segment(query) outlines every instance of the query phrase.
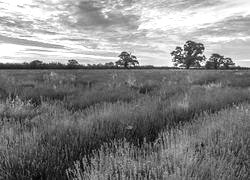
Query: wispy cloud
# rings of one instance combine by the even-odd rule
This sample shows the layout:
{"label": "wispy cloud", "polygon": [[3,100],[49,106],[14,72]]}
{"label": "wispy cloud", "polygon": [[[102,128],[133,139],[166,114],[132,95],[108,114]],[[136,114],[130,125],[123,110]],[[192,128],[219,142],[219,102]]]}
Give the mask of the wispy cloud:
{"label": "wispy cloud", "polygon": [[3,36],[4,35],[0,35],[0,43],[5,43],[21,45],[26,46],[31,46],[40,47],[49,48],[64,49],[64,46],[62,45],[46,43],[37,41],[30,40],[18,38]]}
{"label": "wispy cloud", "polygon": [[91,62],[96,63],[115,60],[120,51],[127,50],[137,54],[142,64],[171,65],[171,58],[169,53],[176,45],[181,45],[187,40],[192,39],[206,44],[207,55],[213,52],[217,52],[230,56],[235,59],[248,59],[250,55],[249,49],[250,47],[250,0],[244,0],[158,0],[153,1],[145,0],[77,0],[73,1],[63,0],[21,0],[23,1],[10,0],[6,1],[0,0],[0,48],[7,51],[0,51],[0,59],[4,59],[9,61],[9,59],[18,60],[22,58],[30,60],[35,59],[64,60],[68,58],[77,58],[83,63],[87,63]]}

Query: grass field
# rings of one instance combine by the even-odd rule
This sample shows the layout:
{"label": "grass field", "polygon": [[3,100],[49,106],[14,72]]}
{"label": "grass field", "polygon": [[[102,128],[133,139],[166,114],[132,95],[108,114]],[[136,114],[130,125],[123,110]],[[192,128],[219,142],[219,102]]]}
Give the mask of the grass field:
{"label": "grass field", "polygon": [[250,167],[250,71],[245,71],[153,70],[39,70],[28,70],[9,71],[0,71],[0,179],[80,179],[206,179],[250,179],[249,167]]}

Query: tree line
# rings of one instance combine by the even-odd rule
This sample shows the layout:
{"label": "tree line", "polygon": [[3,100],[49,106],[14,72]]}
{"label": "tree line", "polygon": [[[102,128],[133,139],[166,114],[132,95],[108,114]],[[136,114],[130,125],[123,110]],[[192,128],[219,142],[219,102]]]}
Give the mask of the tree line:
{"label": "tree line", "polygon": [[[97,64],[89,64],[85,65],[79,64],[78,60],[72,59],[68,60],[67,64],[60,63],[58,62],[46,63],[39,60],[35,60],[28,63],[27,62],[23,63],[0,63],[0,69],[117,69],[122,68],[129,69],[127,68],[142,69],[180,69],[184,68],[188,69],[192,68],[199,69],[248,69],[250,68],[235,67],[235,64],[231,58],[215,53],[212,54],[208,60],[204,54],[205,48],[204,44],[195,42],[190,40],[185,43],[183,47],[177,46],[174,51],[170,53],[172,57],[172,62],[174,63],[174,67],[168,67],[164,66],[160,67],[155,67],[151,65],[145,66],[140,66],[137,57],[134,55],[125,51],[120,53],[118,61],[114,62],[109,62],[102,64],[101,63]],[[201,66],[202,63],[205,63],[205,66]]]}
{"label": "tree line", "polygon": [[[67,64],[65,64],[58,62],[53,62],[47,63],[39,60],[35,60],[28,63],[27,62],[21,63],[0,63],[0,69],[118,69],[125,68],[144,69],[151,69],[155,67],[151,65],[139,66],[139,62],[137,64],[134,60],[133,62],[125,60],[120,60],[116,62],[112,62],[93,64],[89,64],[85,65],[81,64],[76,60],[74,59],[70,59],[72,60],[68,60]],[[134,66],[132,65],[137,65],[138,66]],[[172,68],[170,67],[165,67],[168,68]]]}

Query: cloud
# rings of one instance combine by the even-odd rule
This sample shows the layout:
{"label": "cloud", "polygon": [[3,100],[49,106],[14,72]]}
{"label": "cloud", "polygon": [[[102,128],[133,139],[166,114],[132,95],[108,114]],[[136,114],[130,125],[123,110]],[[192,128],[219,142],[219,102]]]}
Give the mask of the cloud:
{"label": "cloud", "polygon": [[85,0],[87,1],[82,1],[78,4],[76,16],[77,16],[77,24],[81,26],[86,26],[90,28],[95,27],[107,28],[108,27],[114,27],[116,26],[128,29],[137,29],[138,25],[137,22],[139,18],[138,16],[134,14],[130,14],[129,12],[124,10],[131,2],[132,1],[127,1],[126,5],[124,0],[123,3],[118,4],[114,3],[114,4],[110,3],[106,4],[101,1],[97,1]]}
{"label": "cloud", "polygon": [[[205,28],[200,28],[195,31],[194,34],[191,35],[196,36],[201,36],[206,35],[204,36],[217,38],[218,42],[220,42],[220,38],[222,42],[224,38],[226,42],[229,39],[233,40],[236,39],[243,39],[241,40],[247,39],[250,35],[250,29],[248,28],[250,25],[250,15],[247,16],[235,16],[224,19],[225,20],[213,24],[209,26],[211,27]],[[207,39],[209,42],[209,38]]]}
{"label": "cloud", "polygon": [[[249,10],[250,2],[246,0],[240,0],[236,2],[227,0],[221,1],[214,3],[217,1],[211,1],[208,7],[208,1],[199,1],[197,0],[189,1],[181,1],[173,2],[175,1],[170,1],[171,8],[161,9],[164,11],[159,11],[160,7],[153,8],[149,6],[142,11],[143,15],[142,20],[142,24],[140,25],[140,29],[145,29],[154,30],[156,29],[166,31],[171,30],[169,31],[175,30],[181,33],[186,33],[194,31],[198,28],[205,28],[209,27],[215,23],[223,21],[227,18],[229,18],[233,16],[242,14],[246,15],[250,14]],[[189,8],[185,8],[187,4]],[[196,3],[201,2],[203,3]]]}
{"label": "cloud", "polygon": [[47,48],[64,49],[65,47],[63,45],[53,44],[30,40],[17,38],[4,36],[2,35],[0,35],[0,43],[4,43],[15,44],[20,45],[27,46],[42,47]]}
{"label": "cloud", "polygon": [[30,52],[30,51],[33,52],[31,51],[38,52],[54,52],[50,50],[40,49],[34,49],[28,48],[26,49],[25,50],[25,51]]}
{"label": "cloud", "polygon": [[64,0],[21,0],[23,1],[10,0],[6,1],[0,0],[0,38],[1,46],[6,49],[11,46],[13,50],[0,54],[0,59],[8,57],[20,60],[23,56],[28,59],[43,57],[55,59],[78,58],[83,62],[89,58],[93,62],[97,63],[116,59],[119,52],[126,50],[131,52],[138,56],[142,64],[172,65],[169,52],[178,45],[182,45],[188,40],[193,40],[204,43],[206,47],[206,56],[213,52],[220,52],[227,56],[231,56],[235,59],[249,59],[250,53],[246,50],[250,48],[250,0],[244,0],[156,0],[152,1],[146,0],[76,0],[72,1]]}

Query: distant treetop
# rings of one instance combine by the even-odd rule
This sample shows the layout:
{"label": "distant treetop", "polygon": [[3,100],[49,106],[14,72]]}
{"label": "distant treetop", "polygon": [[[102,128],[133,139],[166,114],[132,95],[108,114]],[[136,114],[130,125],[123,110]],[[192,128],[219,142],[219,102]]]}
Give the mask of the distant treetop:
{"label": "distant treetop", "polygon": [[119,67],[121,66],[127,68],[131,66],[133,66],[133,67],[137,65],[139,65],[139,63],[136,56],[135,56],[130,53],[123,51],[125,52],[123,52],[118,56],[120,59],[114,63]]}
{"label": "distant treetop", "polygon": [[71,66],[76,66],[80,65],[77,60],[71,59],[72,60],[68,60],[68,65]]}

